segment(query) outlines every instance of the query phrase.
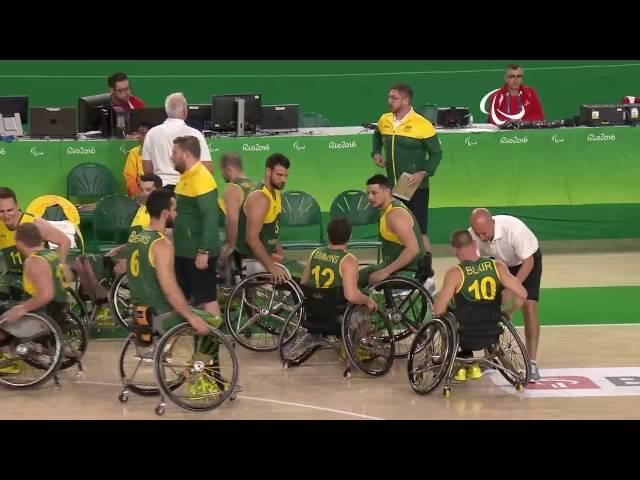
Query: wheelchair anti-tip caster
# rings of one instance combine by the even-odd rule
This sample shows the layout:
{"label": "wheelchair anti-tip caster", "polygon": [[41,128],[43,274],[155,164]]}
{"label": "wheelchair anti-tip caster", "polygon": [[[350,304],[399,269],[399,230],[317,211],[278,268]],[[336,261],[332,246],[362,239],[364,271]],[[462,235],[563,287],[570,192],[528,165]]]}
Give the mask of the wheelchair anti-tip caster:
{"label": "wheelchair anti-tip caster", "polygon": [[165,411],[165,407],[161,405],[158,405],[155,409],[155,413],[159,416],[160,416],[164,415]]}
{"label": "wheelchair anti-tip caster", "polygon": [[351,377],[351,368],[349,367],[347,367],[344,372],[343,374],[343,378],[346,380],[350,379]]}
{"label": "wheelchair anti-tip caster", "polygon": [[450,387],[444,387],[443,391],[443,395],[445,398],[449,398],[451,394],[451,390]]}
{"label": "wheelchair anti-tip caster", "polygon": [[118,398],[121,403],[126,403],[128,401],[128,397],[125,393],[121,393]]}

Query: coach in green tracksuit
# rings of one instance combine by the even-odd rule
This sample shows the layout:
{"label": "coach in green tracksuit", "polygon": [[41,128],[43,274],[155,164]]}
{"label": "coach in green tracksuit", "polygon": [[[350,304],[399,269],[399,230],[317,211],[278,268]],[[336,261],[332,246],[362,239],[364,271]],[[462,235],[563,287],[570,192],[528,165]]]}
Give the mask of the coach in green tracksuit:
{"label": "coach in green tracksuit", "polygon": [[181,175],[175,190],[177,206],[173,235],[175,248],[175,269],[178,283],[187,299],[193,296],[195,303],[215,317],[220,317],[220,309],[217,301],[216,286],[216,261],[220,251],[220,243],[218,233],[218,194],[217,185],[211,173],[200,161],[200,141],[192,135],[174,138],[172,157],[176,169]]}
{"label": "coach in green tracksuit", "polygon": [[431,247],[427,235],[428,224],[429,178],[435,175],[438,166],[442,158],[442,150],[435,129],[430,121],[415,112],[411,106],[413,92],[410,86],[401,83],[391,86],[388,96],[390,112],[382,115],[378,121],[373,137],[373,147],[372,156],[380,169],[386,167],[387,177],[392,181],[392,188],[403,173],[411,174],[409,185],[420,185],[411,199],[404,202],[417,220],[423,237],[425,249],[431,253]]}

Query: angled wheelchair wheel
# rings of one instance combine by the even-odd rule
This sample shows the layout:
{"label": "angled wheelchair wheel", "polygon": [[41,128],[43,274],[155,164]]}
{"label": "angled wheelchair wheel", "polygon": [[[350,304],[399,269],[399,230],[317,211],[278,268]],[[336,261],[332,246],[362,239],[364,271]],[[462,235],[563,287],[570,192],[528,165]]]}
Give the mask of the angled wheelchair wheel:
{"label": "angled wheelchair wheel", "polygon": [[[235,341],[247,349],[258,352],[277,351],[280,334],[289,314],[302,302],[303,296],[298,286],[291,280],[279,285],[274,284],[272,275],[268,273],[259,273],[247,277],[237,284],[230,294],[225,307],[225,325]],[[297,316],[302,316],[302,310],[298,310]]]}
{"label": "angled wheelchair wheel", "polygon": [[79,363],[86,352],[89,341],[89,333],[86,325],[73,311],[69,310],[66,315],[66,319],[63,325],[59,325],[62,333],[64,343],[63,348],[63,358],[59,369],[63,370]]}
{"label": "angled wheelchair wheel", "polygon": [[392,325],[396,357],[403,357],[408,354],[415,335],[423,324],[432,317],[433,303],[429,294],[422,285],[410,278],[399,276],[393,276],[369,287],[370,296],[375,299],[379,309],[385,313]]}
{"label": "angled wheelchair wheel", "polygon": [[112,283],[108,295],[108,301],[112,312],[113,318],[117,321],[119,325],[128,330],[131,322],[130,306],[130,294],[128,282],[128,278],[126,272],[118,275]]}
{"label": "angled wheelchair wheel", "polygon": [[154,359],[154,371],[157,383],[164,396],[183,409],[196,412],[210,411],[218,407],[235,394],[238,378],[238,361],[232,345],[220,331],[210,326],[209,335],[198,335],[187,322],[172,327],[158,342]]}
{"label": "angled wheelchair wheel", "polygon": [[446,319],[433,318],[423,326],[413,340],[409,354],[407,366],[408,378],[412,388],[417,394],[425,395],[436,389],[447,376],[454,360],[457,344],[451,334],[452,330]]}
{"label": "angled wheelchair wheel", "polygon": [[120,354],[119,365],[119,372],[124,389],[142,396],[154,396],[160,394],[160,390],[156,381],[153,365],[155,350],[153,344],[146,346],[140,346],[136,344],[134,335],[130,334],[126,339]]}
{"label": "angled wheelchair wheel", "polygon": [[67,303],[69,311],[75,315],[84,325],[87,330],[91,329],[90,328],[90,319],[88,310],[87,310],[85,302],[82,300],[78,292],[70,287],[68,287],[66,291],[67,291]]}
{"label": "angled wheelchair wheel", "polygon": [[289,314],[280,334],[278,348],[281,361],[283,366],[290,367],[299,366],[311,357],[320,347],[309,344],[308,340],[309,336],[307,330],[301,324],[304,317],[303,307],[303,303],[299,303]]}
{"label": "angled wheelchair wheel", "polygon": [[0,376],[0,384],[12,388],[33,388],[41,385],[55,375],[61,365],[63,345],[63,335],[59,327],[47,314],[31,312],[26,314],[13,324],[0,323],[0,328],[14,337],[10,345],[10,351],[0,356],[0,368],[3,372]]}
{"label": "angled wheelchair wheel", "polygon": [[530,378],[530,358],[525,344],[512,323],[503,316],[499,324],[503,327],[503,332],[500,336],[496,345],[490,349],[491,353],[495,354],[498,365],[498,369],[505,379],[514,386],[519,387],[526,387]]}
{"label": "angled wheelchair wheel", "polygon": [[371,314],[364,305],[348,305],[343,317],[342,326],[342,337],[346,353],[352,364],[365,374],[372,376],[381,376],[385,374],[391,369],[395,356],[395,346],[393,340],[392,322],[377,310]]}

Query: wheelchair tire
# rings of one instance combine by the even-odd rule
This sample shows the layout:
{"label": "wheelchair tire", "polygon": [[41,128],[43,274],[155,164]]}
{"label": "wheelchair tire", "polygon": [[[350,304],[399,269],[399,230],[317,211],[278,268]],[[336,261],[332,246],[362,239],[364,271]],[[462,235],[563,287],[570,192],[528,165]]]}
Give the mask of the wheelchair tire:
{"label": "wheelchair tire", "polygon": [[[493,349],[497,359],[502,368],[498,368],[503,377],[510,383],[515,386],[519,384],[526,387],[530,379],[531,369],[530,358],[525,343],[518,333],[514,325],[507,319],[504,316],[499,323],[504,327],[504,332],[500,337],[497,344]],[[515,357],[519,357],[520,362],[514,362],[515,359],[511,352],[515,352]]]}
{"label": "wheelchair tire", "polygon": [[[24,336],[14,333],[13,351],[12,358],[3,360],[3,362],[15,362],[20,371],[14,374],[0,374],[0,384],[10,388],[34,388],[40,386],[56,374],[61,365],[63,342],[63,336],[59,327],[49,316],[42,313],[29,312],[21,318],[31,322],[31,332],[36,329],[37,333],[30,333]],[[27,371],[32,372],[32,378],[27,378]],[[48,358],[41,358],[42,354]],[[15,327],[20,327],[18,322]]]}
{"label": "wheelchair tire", "polygon": [[[392,326],[394,334],[395,352],[396,357],[404,357],[408,355],[413,338],[430,315],[433,310],[433,301],[430,295],[422,285],[410,278],[394,275],[374,285],[368,287],[370,293],[381,289],[384,295],[384,306]],[[410,290],[410,294],[394,294],[394,290]]]}
{"label": "wheelchair tire", "polygon": [[[450,372],[452,364],[455,358],[455,352],[457,345],[452,334],[453,328],[446,319],[434,318],[423,326],[413,340],[409,354],[407,366],[407,371],[410,385],[415,392],[421,395],[428,394],[438,387]],[[434,373],[431,378],[427,378],[424,371],[424,363],[424,359],[432,364]],[[435,344],[437,336],[441,337],[437,345]]]}
{"label": "wheelchair tire", "polygon": [[113,318],[117,321],[119,325],[128,330],[131,320],[129,309],[129,291],[127,273],[120,273],[112,283],[108,295],[108,301],[112,314]]}
{"label": "wheelchair tire", "polygon": [[[157,383],[162,393],[170,400],[179,407],[189,411],[198,412],[210,411],[218,407],[235,393],[239,374],[237,357],[230,341],[217,329],[210,327],[210,333],[205,337],[218,343],[217,360],[210,359],[211,365],[206,365],[203,360],[194,360],[196,344],[204,340],[203,336],[197,335],[189,323],[182,323],[172,328],[158,341],[154,358],[154,371]],[[209,387],[215,388],[218,392],[190,393],[191,386],[206,377]],[[174,371],[181,370],[178,377],[184,377],[185,381],[175,388],[175,381],[167,382],[167,371]],[[221,373],[220,356],[223,350],[230,364],[224,368],[231,368],[230,372]],[[175,362],[175,355],[180,354],[181,347],[190,357],[183,365]],[[173,342],[178,342],[181,337],[189,337],[188,341],[178,347]],[[206,404],[197,402],[207,396],[210,400]],[[193,375],[195,381],[190,380]]]}
{"label": "wheelchair tire", "polygon": [[[303,295],[298,286],[291,280],[277,286],[273,284],[271,273],[258,273],[245,278],[234,287],[227,300],[224,313],[225,326],[235,341],[247,349],[258,352],[268,352],[277,350],[280,333],[289,313],[303,300]],[[246,310],[259,313],[250,315],[247,321],[241,326],[243,312]],[[246,290],[250,288],[255,289],[256,299],[247,299]],[[258,299],[271,305],[269,310],[258,304]],[[287,316],[280,316],[280,311],[284,311]],[[258,290],[266,286],[272,287],[270,289]],[[275,312],[273,308],[272,299],[276,305]]]}
{"label": "wheelchair tire", "polygon": [[[365,306],[349,304],[344,314],[342,322],[342,338],[347,355],[353,365],[368,376],[383,376],[392,368],[395,356],[395,345],[393,341],[393,332],[391,322],[377,311],[370,313]],[[377,321],[371,321],[371,315],[378,317]]]}

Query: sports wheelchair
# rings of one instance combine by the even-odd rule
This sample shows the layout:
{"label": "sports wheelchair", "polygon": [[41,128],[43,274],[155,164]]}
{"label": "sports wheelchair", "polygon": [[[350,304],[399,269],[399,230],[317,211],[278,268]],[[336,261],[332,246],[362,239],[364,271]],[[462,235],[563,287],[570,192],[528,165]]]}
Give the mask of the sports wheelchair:
{"label": "sports wheelchair", "polygon": [[280,357],[284,368],[299,366],[311,357],[316,351],[327,348],[339,351],[341,357],[347,364],[343,374],[344,378],[350,378],[352,365],[362,372],[370,376],[382,376],[391,369],[394,359],[394,342],[391,322],[386,314],[377,310],[372,313],[363,305],[352,305],[347,303],[343,296],[342,288],[319,289],[302,286],[303,299],[289,314],[281,330],[278,346]]}
{"label": "sports wheelchair", "polygon": [[164,332],[163,321],[177,315],[174,311],[155,316],[152,310],[145,307],[130,308],[132,318],[128,323],[131,332],[125,341],[119,359],[119,370],[123,386],[123,390],[118,398],[121,403],[128,402],[129,392],[144,396],[160,396],[160,401],[154,410],[157,415],[164,415],[166,406],[165,397],[183,409],[196,412],[210,411],[218,407],[228,399],[233,401],[237,396],[238,366],[237,356],[230,341],[216,328],[210,327],[210,331],[206,336],[198,335],[188,322],[181,322]]}
{"label": "sports wheelchair", "polygon": [[420,281],[399,274],[395,274],[373,285],[368,286],[364,293],[374,299],[378,305],[378,309],[387,317],[391,324],[396,357],[405,357],[409,352],[412,341],[422,325],[432,316],[433,306],[432,298]]}
{"label": "sports wheelchair", "polygon": [[[227,299],[224,309],[224,318],[227,329],[237,343],[250,350],[258,352],[265,352],[274,351],[278,349],[280,335],[282,328],[288,317],[302,301],[303,294],[298,284],[292,281],[290,272],[283,265],[277,264],[286,271],[290,280],[281,284],[275,284],[272,274],[267,272],[250,275],[241,279],[231,291]],[[298,309],[296,316],[301,317],[302,311]]]}
{"label": "sports wheelchair", "polygon": [[[56,386],[59,386],[58,371],[77,365],[79,375],[83,370],[81,359],[86,349],[88,334],[82,322],[64,305],[53,302],[45,308],[36,312],[29,312],[13,323],[9,324],[0,316],[0,329],[5,336],[0,342],[0,348],[5,351],[0,357],[0,384],[12,388],[32,388],[41,385],[53,377]],[[13,305],[8,302],[0,302],[0,315],[4,313]]]}
{"label": "sports wheelchair", "polygon": [[[441,316],[432,318],[419,331],[412,343],[407,366],[409,381],[414,391],[419,394],[427,394],[434,390],[444,381],[443,395],[448,398],[451,391],[452,377],[456,369],[475,362],[496,369],[521,393],[530,379],[530,359],[525,345],[512,323],[496,307],[457,308],[456,313],[448,312]],[[460,351],[477,351],[484,350],[484,358],[460,357]]]}
{"label": "sports wheelchair", "polygon": [[[78,376],[84,371],[82,364],[82,358],[87,350],[89,343],[89,331],[85,319],[76,307],[85,308],[78,301],[77,295],[71,288],[67,286],[67,300],[66,305],[52,302],[40,311],[32,314],[47,319],[39,321],[44,324],[48,321],[52,322],[56,325],[61,336],[63,354],[60,361],[59,370],[65,370],[74,365],[78,366]],[[8,280],[9,276],[1,276],[3,282],[8,283],[4,292],[0,293],[0,313],[4,313],[16,304],[25,301],[28,297],[22,286],[22,279]],[[54,375],[55,384],[58,385],[58,378]]]}

